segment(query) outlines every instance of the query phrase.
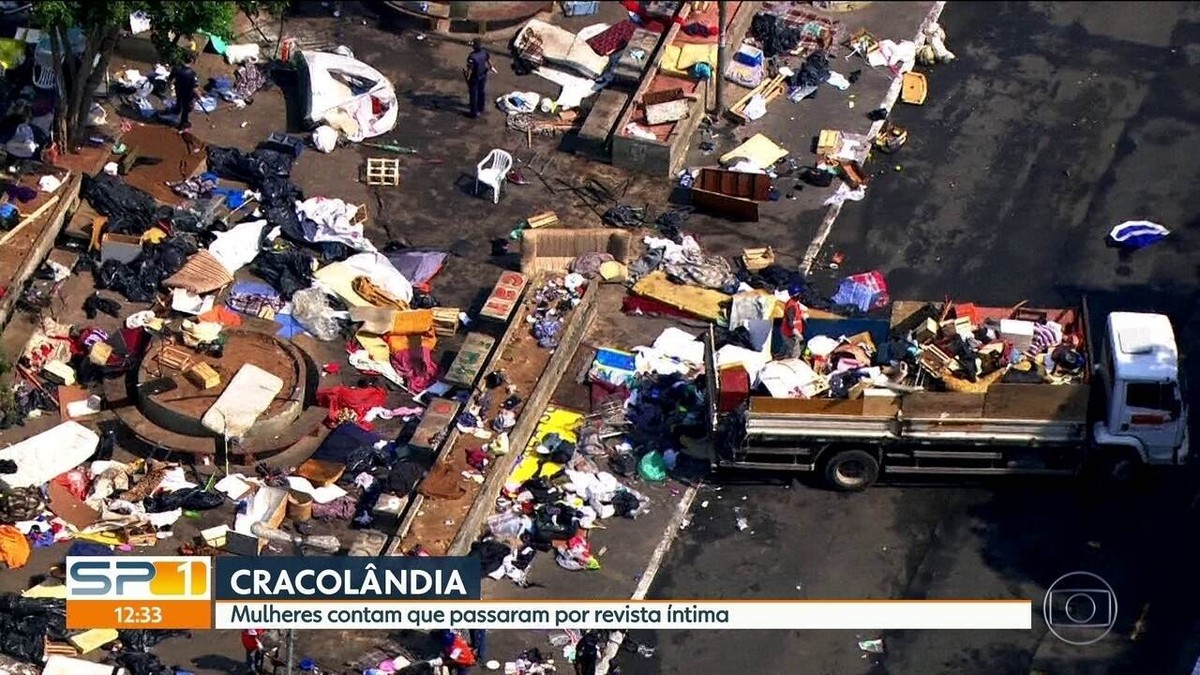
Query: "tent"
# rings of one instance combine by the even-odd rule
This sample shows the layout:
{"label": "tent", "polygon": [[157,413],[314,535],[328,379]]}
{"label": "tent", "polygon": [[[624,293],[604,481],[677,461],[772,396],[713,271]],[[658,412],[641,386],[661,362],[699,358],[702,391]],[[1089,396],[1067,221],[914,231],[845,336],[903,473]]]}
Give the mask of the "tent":
{"label": "tent", "polygon": [[305,122],[313,126],[328,125],[355,142],[385,134],[396,125],[398,114],[397,97],[392,83],[377,70],[351,57],[335,53],[302,51],[298,56],[303,87],[303,108]]}

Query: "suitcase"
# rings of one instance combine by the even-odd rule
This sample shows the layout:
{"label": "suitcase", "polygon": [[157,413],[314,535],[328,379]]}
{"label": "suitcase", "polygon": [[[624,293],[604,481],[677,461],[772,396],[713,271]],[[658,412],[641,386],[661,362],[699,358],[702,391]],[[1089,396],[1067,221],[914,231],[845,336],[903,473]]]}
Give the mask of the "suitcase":
{"label": "suitcase", "polygon": [[746,370],[738,365],[718,370],[719,384],[718,411],[723,413],[735,410],[749,398],[750,386],[750,379]]}

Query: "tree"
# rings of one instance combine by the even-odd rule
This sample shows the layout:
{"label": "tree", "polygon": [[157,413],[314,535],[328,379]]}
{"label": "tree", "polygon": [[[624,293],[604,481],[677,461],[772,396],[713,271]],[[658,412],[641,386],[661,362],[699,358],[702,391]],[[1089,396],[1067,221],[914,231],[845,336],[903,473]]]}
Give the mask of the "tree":
{"label": "tree", "polygon": [[[64,151],[70,151],[81,142],[91,104],[91,97],[102,81],[118,42],[128,28],[130,14],[144,11],[151,23],[150,37],[162,61],[172,64],[181,54],[180,40],[198,33],[208,33],[231,40],[233,22],[239,10],[254,15],[261,11],[280,11],[282,3],[274,2],[173,1],[153,0],[120,1],[108,0],[42,0],[32,5],[32,22],[50,35],[58,84],[57,117],[57,134]],[[76,57],[70,41],[72,29],[82,31],[83,51]]]}

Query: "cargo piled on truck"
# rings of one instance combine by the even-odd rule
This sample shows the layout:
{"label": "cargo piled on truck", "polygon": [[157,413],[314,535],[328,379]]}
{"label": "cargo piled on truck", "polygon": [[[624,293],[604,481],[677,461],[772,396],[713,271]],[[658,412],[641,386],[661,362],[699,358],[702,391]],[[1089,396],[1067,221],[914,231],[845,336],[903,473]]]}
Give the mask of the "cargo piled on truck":
{"label": "cargo piled on truck", "polygon": [[710,334],[709,362],[710,412],[714,438],[712,459],[717,466],[821,472],[832,487],[845,490],[864,490],[884,472],[937,474],[1074,473],[1095,459],[1122,475],[1138,464],[1175,465],[1187,459],[1186,414],[1179,382],[1175,338],[1168,319],[1160,315],[1116,312],[1108,316],[1104,340],[1098,340],[1085,309],[994,308],[954,302],[894,302],[888,319],[822,319],[805,321],[801,341],[790,358],[772,358],[767,347],[760,351],[727,344],[719,347]]}

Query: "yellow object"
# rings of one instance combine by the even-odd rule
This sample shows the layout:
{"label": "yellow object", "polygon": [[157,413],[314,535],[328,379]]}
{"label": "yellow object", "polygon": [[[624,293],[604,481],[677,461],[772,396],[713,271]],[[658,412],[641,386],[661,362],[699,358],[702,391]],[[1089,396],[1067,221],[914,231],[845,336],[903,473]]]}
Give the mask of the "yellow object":
{"label": "yellow object", "polygon": [[11,525],[0,525],[0,561],[11,571],[25,566],[31,554],[31,547],[27,538],[15,527]]}
{"label": "yellow object", "polygon": [[903,75],[901,97],[901,99],[904,103],[916,105],[921,105],[925,102],[928,92],[928,86],[926,78],[924,74],[915,72],[908,72]]}
{"label": "yellow object", "polygon": [[88,541],[109,546],[117,546],[125,542],[117,532],[108,532],[84,533],[75,534],[73,538],[77,540]]}
{"label": "yellow object", "polygon": [[387,341],[381,337],[367,335],[361,332],[356,334],[356,338],[358,342],[368,353],[372,360],[386,363],[389,361],[391,353]]}
{"label": "yellow object", "polygon": [[114,629],[92,629],[73,636],[69,638],[69,642],[76,647],[81,655],[86,654],[118,639],[118,632]]}
{"label": "yellow object", "polygon": [[691,69],[698,63],[703,62],[714,66],[718,61],[718,45],[714,43],[699,44],[695,43],[681,45],[668,45],[660,64],[660,71],[670,75],[691,78],[692,74]]}
{"label": "yellow object", "polygon": [[536,452],[537,447],[545,437],[552,433],[556,433],[561,438],[572,443],[577,440],[576,429],[583,419],[583,415],[574,411],[551,407],[546,410],[526,448],[527,451]]}
{"label": "yellow object", "polygon": [[362,275],[361,271],[353,268],[342,263],[338,262],[323,267],[314,274],[314,278],[324,284],[351,307],[372,307],[373,305],[356,293],[353,289],[354,280]]}
{"label": "yellow object", "polygon": [[760,133],[752,137],[734,149],[722,156],[719,161],[723,165],[731,164],[738,158],[745,158],[761,168],[768,167],[789,154],[789,151],[778,145],[766,136]]}
{"label": "yellow object", "polygon": [[410,310],[397,312],[394,318],[391,333],[398,335],[425,335],[434,329],[434,314],[432,310],[425,309],[423,310]]}
{"label": "yellow object", "polygon": [[17,66],[21,65],[25,59],[25,51],[27,46],[24,41],[10,38],[2,38],[0,41],[0,67],[5,71],[10,70]]}
{"label": "yellow object", "polygon": [[43,583],[26,590],[21,593],[22,597],[29,598],[66,599],[66,586],[62,584],[54,585],[48,585]]}
{"label": "yellow object", "polygon": [[157,244],[167,238],[167,233],[161,229],[156,227],[152,227],[142,234],[142,242],[144,243]]}
{"label": "yellow object", "polygon": [[732,297],[715,290],[688,285],[676,284],[670,281],[664,272],[656,271],[644,277],[635,284],[632,290],[635,295],[654,299],[674,308],[704,319],[726,325],[725,307]]}

